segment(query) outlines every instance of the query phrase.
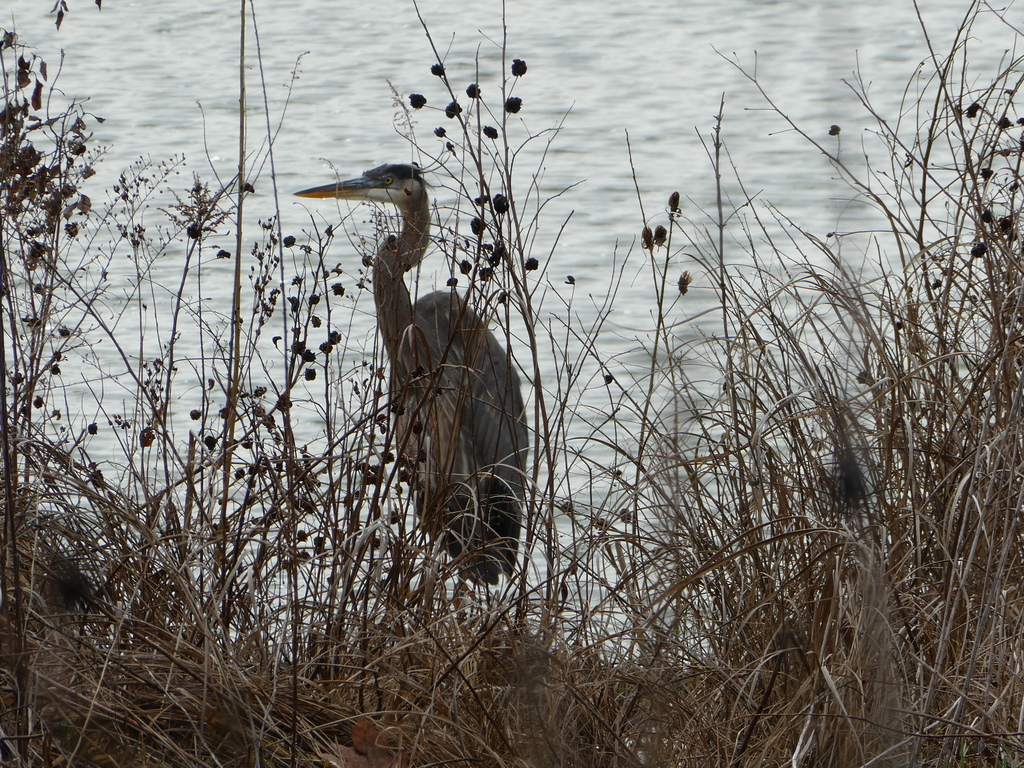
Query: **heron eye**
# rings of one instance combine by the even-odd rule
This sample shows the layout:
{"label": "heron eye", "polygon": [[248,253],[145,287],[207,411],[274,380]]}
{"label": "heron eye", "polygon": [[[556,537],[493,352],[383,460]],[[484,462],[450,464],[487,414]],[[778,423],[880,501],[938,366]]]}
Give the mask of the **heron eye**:
{"label": "heron eye", "polygon": [[391,185],[393,182],[393,178],[391,177],[385,177],[384,180],[385,185]]}

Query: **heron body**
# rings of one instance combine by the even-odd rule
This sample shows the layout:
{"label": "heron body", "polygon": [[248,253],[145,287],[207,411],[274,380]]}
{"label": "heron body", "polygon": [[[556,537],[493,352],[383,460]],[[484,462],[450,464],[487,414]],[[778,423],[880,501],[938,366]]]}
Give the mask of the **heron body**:
{"label": "heron body", "polygon": [[435,291],[413,303],[403,276],[423,259],[429,244],[430,197],[418,167],[390,163],[366,172],[363,176],[298,192],[301,197],[365,200],[395,205],[404,222],[400,235],[386,239],[377,252],[372,274],[378,324],[390,365],[390,398],[395,420],[396,453],[417,467],[420,518],[430,533],[443,537],[452,556],[465,557],[471,577],[496,583],[501,573],[511,574],[517,561],[524,495],[524,476],[528,437],[519,377],[507,353],[480,317],[453,290]]}

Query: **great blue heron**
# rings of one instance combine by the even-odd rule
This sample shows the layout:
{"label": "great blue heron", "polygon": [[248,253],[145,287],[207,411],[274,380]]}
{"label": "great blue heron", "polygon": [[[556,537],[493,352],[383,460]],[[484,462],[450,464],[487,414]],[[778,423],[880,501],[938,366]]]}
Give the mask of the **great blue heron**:
{"label": "great blue heron", "polygon": [[419,514],[427,529],[444,537],[453,556],[466,555],[470,576],[496,583],[500,573],[512,574],[517,558],[524,493],[524,476],[528,437],[520,380],[507,352],[482,320],[453,289],[432,292],[413,303],[403,275],[422,261],[430,240],[430,196],[418,166],[390,163],[365,172],[361,177],[296,192],[300,197],[363,200],[395,205],[404,221],[400,235],[385,239],[376,254],[372,274],[378,325],[390,363],[390,409],[396,414],[396,453],[418,466]]}

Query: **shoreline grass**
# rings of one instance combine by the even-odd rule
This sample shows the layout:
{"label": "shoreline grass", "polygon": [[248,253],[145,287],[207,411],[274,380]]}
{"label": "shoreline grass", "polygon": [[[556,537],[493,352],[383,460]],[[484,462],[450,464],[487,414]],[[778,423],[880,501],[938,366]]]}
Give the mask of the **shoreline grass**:
{"label": "shoreline grass", "polygon": [[[603,357],[601,331],[609,307],[584,326],[567,306],[563,328],[543,320],[545,254],[535,250],[547,199],[536,174],[516,163],[524,146],[556,140],[556,130],[521,136],[517,82],[530,74],[507,40],[500,73],[486,72],[495,101],[474,97],[467,74],[436,69],[426,98],[451,142],[439,156],[412,141],[458,201],[437,211],[435,245],[467,299],[487,317],[533,385],[531,483],[523,544],[533,558],[495,588],[471,587],[413,514],[408,467],[396,456],[381,350],[353,358],[352,313],[366,311],[368,270],[342,268],[341,253],[376,251],[367,227],[313,217],[302,238],[283,234],[274,215],[256,211],[260,238],[246,254],[250,311],[236,338],[231,313],[186,298],[226,262],[214,234],[235,220],[237,185],[175,187],[174,163],[136,166],[123,174],[108,205],[82,193],[98,155],[89,147],[89,116],[79,104],[52,116],[43,97],[51,86],[43,62],[5,37],[0,202],[4,518],[0,563],[0,758],[14,765],[383,765],[1020,766],[1024,752],[1021,382],[1024,378],[1024,279],[1020,243],[1022,129],[1012,102],[1020,84],[1014,61],[980,87],[965,87],[971,15],[949,55],[931,54],[927,87],[895,122],[874,116],[891,164],[863,169],[835,134],[827,143],[791,124],[879,214],[877,233],[814,238],[773,206],[723,191],[742,187],[741,168],[729,179],[725,114],[705,143],[718,190],[716,211],[688,220],[677,195],[641,200],[637,248],[659,296],[655,326],[636,355],[650,364],[633,378]],[[703,339],[680,333],[691,275],[720,291],[720,319]],[[136,275],[128,296],[113,292],[107,274],[115,254],[129,254]],[[123,462],[93,461],[89,441],[98,430],[116,436]],[[583,412],[580,394],[594,385],[607,389],[608,414]],[[182,254],[180,275],[156,264],[165,253]],[[174,206],[151,206],[158,188],[174,192]],[[109,391],[128,393],[129,408],[110,407]]]}

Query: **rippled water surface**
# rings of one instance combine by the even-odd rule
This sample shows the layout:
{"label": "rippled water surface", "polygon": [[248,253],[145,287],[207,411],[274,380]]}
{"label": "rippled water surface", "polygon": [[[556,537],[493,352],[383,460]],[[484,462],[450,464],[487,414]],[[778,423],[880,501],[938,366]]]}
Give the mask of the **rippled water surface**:
{"label": "rippled water surface", "polygon": [[[912,3],[892,0],[705,0],[632,3],[508,0],[504,30],[501,3],[419,0],[421,15],[457,89],[476,81],[497,105],[504,37],[507,57],[527,60],[530,72],[515,87],[525,104],[515,128],[522,137],[561,125],[558,135],[536,141],[519,161],[526,178],[539,169],[543,197],[571,188],[545,208],[535,253],[544,258],[570,213],[549,271],[551,290],[586,314],[608,290],[614,265],[630,249],[643,224],[628,149],[649,217],[661,214],[670,191],[681,191],[686,216],[698,220],[714,203],[715,188],[705,147],[724,96],[723,136],[747,191],[773,203],[814,235],[872,225],[866,209],[848,204],[853,196],[820,154],[786,127],[746,75],[755,76],[776,104],[821,143],[877,159],[882,150],[869,131],[876,125],[846,82],[863,81],[877,110],[895,120],[929,48]],[[384,162],[423,160],[395,128],[391,85],[402,95],[424,93],[434,109],[449,101],[429,69],[436,58],[411,0],[278,0],[254,5],[258,38],[248,37],[250,149],[257,150],[266,126],[261,81],[276,139],[274,158],[285,234],[310,228],[310,209],[330,218],[337,208],[299,205],[288,192],[358,172]],[[105,118],[95,137],[110,149],[88,191],[96,200],[134,158],[185,156],[188,171],[228,179],[235,173],[237,146],[239,5],[220,1],[134,2],[106,0],[102,11],[76,0],[59,32],[39,0],[12,0],[5,21],[55,69],[64,50],[59,86],[68,97],[89,100],[89,111]],[[640,266],[628,270],[610,318],[607,354],[629,354],[652,323],[653,288]],[[960,0],[932,0],[921,11],[934,49],[946,51],[968,5]],[[976,26],[973,59],[982,78],[1001,60],[1013,35],[992,16]],[[712,281],[682,257],[675,268],[695,270],[697,278],[686,312],[695,315],[715,304]],[[432,152],[441,146],[431,131],[447,121],[436,111],[414,112],[417,139]],[[265,164],[249,204],[253,215],[272,215],[273,182]],[[372,337],[373,319],[366,313],[356,318],[355,334]],[[229,296],[210,281],[211,300],[228,302]],[[733,201],[741,199],[737,183],[727,182]],[[827,136],[831,124],[843,127],[839,139]],[[730,261],[739,268],[744,254],[737,248]]]}

